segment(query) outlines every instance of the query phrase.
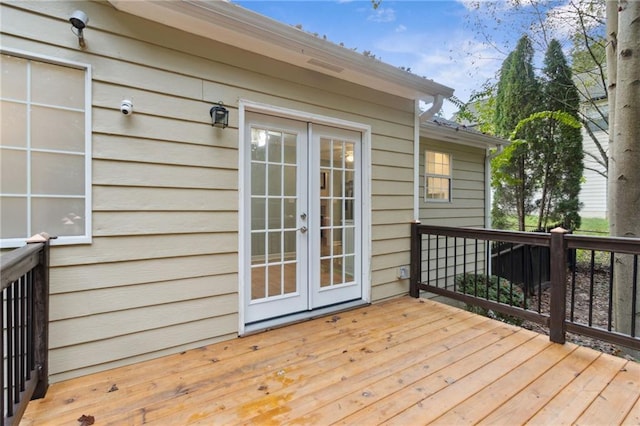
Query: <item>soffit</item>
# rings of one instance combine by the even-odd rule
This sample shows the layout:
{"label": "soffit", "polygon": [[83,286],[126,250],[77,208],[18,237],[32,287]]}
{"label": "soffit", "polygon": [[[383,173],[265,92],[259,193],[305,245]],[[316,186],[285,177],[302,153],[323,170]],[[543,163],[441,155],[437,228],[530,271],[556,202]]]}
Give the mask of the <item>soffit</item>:
{"label": "soffit", "polygon": [[380,91],[411,99],[419,99],[430,103],[437,94],[449,98],[453,93],[453,89],[379,61],[315,36],[292,26],[281,23],[226,1],[181,0],[177,1],[131,0],[108,0],[116,9],[131,14],[194,34],[328,75]]}

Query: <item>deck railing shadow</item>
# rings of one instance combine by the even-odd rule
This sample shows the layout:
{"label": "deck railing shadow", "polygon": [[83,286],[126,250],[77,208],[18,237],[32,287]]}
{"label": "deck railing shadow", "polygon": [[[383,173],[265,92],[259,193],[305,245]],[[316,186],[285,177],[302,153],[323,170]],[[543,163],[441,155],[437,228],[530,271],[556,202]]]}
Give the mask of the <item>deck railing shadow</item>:
{"label": "deck railing shadow", "polygon": [[[517,321],[531,321],[548,327],[551,342],[565,343],[567,331],[640,351],[640,333],[634,320],[640,315],[638,257],[640,253],[640,239],[584,236],[569,234],[565,229],[557,228],[548,233],[517,232],[470,228],[430,226],[413,223],[411,230],[411,266],[410,295],[417,298],[422,290],[447,297],[501,316],[506,316]],[[628,297],[619,297],[614,286],[614,273],[629,286]],[[623,330],[615,326],[616,315],[622,315],[630,320],[630,328]],[[578,292],[577,283],[586,284],[586,292]],[[623,262],[630,265],[624,269],[619,266]],[[543,292],[549,303],[542,303]],[[628,271],[624,278],[619,274]]]}
{"label": "deck railing shadow", "polygon": [[0,407],[2,414],[0,425],[13,425],[18,424],[30,400],[44,397],[48,387],[48,328],[49,294],[49,237],[45,234],[30,237],[27,245],[4,254],[0,258],[0,275],[2,286],[2,302],[0,306],[0,315],[2,319],[3,337],[1,345],[3,361],[0,367],[0,379],[4,384]]}

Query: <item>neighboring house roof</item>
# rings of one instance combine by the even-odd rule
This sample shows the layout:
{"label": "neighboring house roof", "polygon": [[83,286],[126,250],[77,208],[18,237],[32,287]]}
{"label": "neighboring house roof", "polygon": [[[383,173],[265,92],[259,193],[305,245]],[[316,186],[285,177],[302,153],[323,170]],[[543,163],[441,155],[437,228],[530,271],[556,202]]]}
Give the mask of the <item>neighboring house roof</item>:
{"label": "neighboring house roof", "polygon": [[292,26],[284,24],[226,1],[208,1],[186,0],[177,1],[129,0],[108,0],[118,10],[131,14],[194,34],[328,75],[344,80],[409,99],[416,99],[435,104],[439,100],[453,95],[453,89],[338,45]]}
{"label": "neighboring house roof", "polygon": [[448,120],[439,117],[435,117],[422,123],[420,130],[421,136],[455,143],[465,145],[481,148],[491,148],[508,145],[510,141],[490,135],[484,134],[471,127]]}

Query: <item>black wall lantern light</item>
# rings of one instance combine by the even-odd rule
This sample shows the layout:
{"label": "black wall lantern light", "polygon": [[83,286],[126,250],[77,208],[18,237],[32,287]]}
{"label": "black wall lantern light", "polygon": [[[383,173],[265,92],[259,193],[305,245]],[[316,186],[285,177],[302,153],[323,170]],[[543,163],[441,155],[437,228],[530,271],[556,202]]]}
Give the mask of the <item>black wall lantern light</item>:
{"label": "black wall lantern light", "polygon": [[212,119],[212,126],[215,127],[225,128],[229,126],[228,125],[229,111],[224,107],[222,102],[220,101],[217,105],[213,106],[210,110],[210,114]]}

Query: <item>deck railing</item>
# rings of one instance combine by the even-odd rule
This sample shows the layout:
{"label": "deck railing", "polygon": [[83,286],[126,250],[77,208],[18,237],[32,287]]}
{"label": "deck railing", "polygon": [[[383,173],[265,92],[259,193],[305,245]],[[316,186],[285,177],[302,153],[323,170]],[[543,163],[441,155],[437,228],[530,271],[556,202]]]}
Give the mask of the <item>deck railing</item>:
{"label": "deck railing", "polygon": [[[470,228],[428,226],[412,223],[410,295],[418,297],[421,290],[448,297],[472,306],[517,321],[530,321],[548,327],[551,341],[564,344],[568,331],[640,351],[640,331],[636,326],[640,312],[638,257],[640,253],[640,239],[572,235],[560,228],[547,233],[516,232]],[[619,294],[614,286],[614,275],[628,286],[627,296]],[[630,328],[623,330],[615,325],[615,318],[621,317],[631,324]],[[628,263],[626,268],[621,268],[620,263]],[[579,293],[578,286],[586,289]],[[627,270],[625,277],[620,274]]]}
{"label": "deck railing", "polygon": [[49,284],[49,237],[44,234],[31,237],[27,245],[4,254],[0,258],[0,275],[2,286],[2,301],[0,308],[4,333],[2,344],[3,361],[0,370],[0,379],[4,384],[0,407],[2,414],[2,425],[11,425],[18,424],[30,400],[44,397],[48,387],[48,328]]}

